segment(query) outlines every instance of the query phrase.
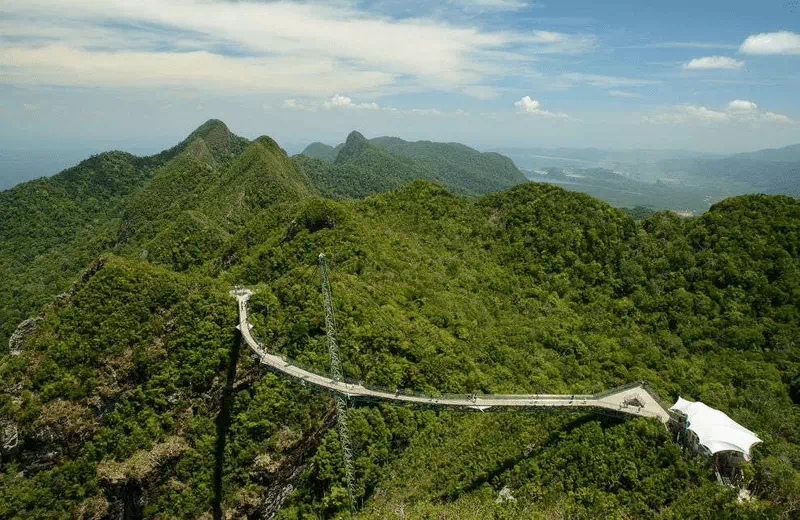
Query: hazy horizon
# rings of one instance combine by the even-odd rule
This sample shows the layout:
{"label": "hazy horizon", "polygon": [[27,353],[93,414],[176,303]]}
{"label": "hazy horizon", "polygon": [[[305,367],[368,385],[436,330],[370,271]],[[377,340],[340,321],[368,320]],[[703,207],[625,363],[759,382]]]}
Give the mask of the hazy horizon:
{"label": "hazy horizon", "polygon": [[[106,135],[106,139],[92,142],[63,142],[55,145],[48,143],[41,144],[20,142],[0,145],[0,190],[8,189],[24,181],[51,176],[77,164],[93,155],[107,151],[118,150],[141,156],[156,154],[177,144],[189,135],[196,126],[185,130],[182,135],[155,140],[132,142]],[[706,152],[699,150],[672,148],[637,148],[578,146],[554,146],[550,147],[538,146],[534,143],[514,146],[510,145],[486,146],[478,144],[447,139],[417,139],[412,136],[385,133],[367,134],[359,129],[349,129],[338,137],[320,138],[310,137],[303,141],[286,142],[276,139],[280,146],[291,155],[301,153],[310,143],[319,142],[333,146],[344,142],[350,131],[357,130],[371,138],[387,136],[398,137],[407,141],[428,140],[440,142],[459,142],[480,151],[499,151],[515,149],[523,150],[528,149],[556,150],[560,148],[579,149],[593,149],[611,152],[654,151],[681,153],[705,153],[723,156],[730,155],[717,152]],[[252,133],[242,136],[252,140],[261,135],[274,135]],[[738,150],[734,153],[757,151],[764,148]],[[229,125],[232,132],[242,135]]]}

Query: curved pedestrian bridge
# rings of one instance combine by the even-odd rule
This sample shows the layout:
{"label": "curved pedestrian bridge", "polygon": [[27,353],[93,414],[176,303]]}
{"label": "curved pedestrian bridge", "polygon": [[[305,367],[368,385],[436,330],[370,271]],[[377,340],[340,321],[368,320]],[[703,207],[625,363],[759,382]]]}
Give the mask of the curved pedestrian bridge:
{"label": "curved pedestrian bridge", "polygon": [[334,380],[327,376],[305,369],[282,357],[268,352],[252,335],[252,325],[248,323],[247,304],[252,292],[246,289],[239,288],[230,292],[238,300],[239,316],[239,329],[245,342],[268,368],[319,388],[344,396],[349,399],[366,400],[383,400],[416,405],[469,409],[482,411],[515,408],[587,408],[657,419],[666,424],[672,417],[649,390],[644,382],[633,383],[598,394],[584,395],[531,394],[430,396],[364,386],[360,383]]}

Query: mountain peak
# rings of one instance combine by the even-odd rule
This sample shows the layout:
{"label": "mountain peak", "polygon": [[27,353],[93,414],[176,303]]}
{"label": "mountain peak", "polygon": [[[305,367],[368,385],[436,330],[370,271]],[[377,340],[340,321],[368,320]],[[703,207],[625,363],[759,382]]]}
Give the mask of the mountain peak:
{"label": "mountain peak", "polygon": [[270,137],[266,135],[263,135],[259,137],[254,141],[259,143],[266,148],[273,151],[278,152],[284,156],[288,156],[285,150],[281,148],[279,144],[275,140]]}
{"label": "mountain peak", "polygon": [[196,129],[190,135],[205,137],[209,135],[214,132],[229,132],[227,125],[221,120],[212,118],[208,120],[201,125]]}
{"label": "mountain peak", "polygon": [[362,142],[366,141],[366,138],[359,132],[355,130],[353,130],[348,136],[346,140],[346,144],[348,144],[358,142]]}
{"label": "mountain peak", "polygon": [[236,156],[243,150],[248,140],[232,133],[224,122],[218,119],[209,119],[192,132],[189,136],[176,146],[155,156],[161,160],[168,161],[186,151],[191,155],[196,158],[211,162],[222,160],[230,156]]}
{"label": "mountain peak", "polygon": [[185,142],[190,143],[199,138],[203,140],[206,144],[215,154],[222,153],[227,153],[229,150],[229,141],[231,133],[226,124],[220,120],[216,119],[209,119],[188,136]]}
{"label": "mountain peak", "polygon": [[336,157],[335,162],[338,163],[344,162],[360,154],[366,148],[370,145],[369,141],[360,133],[354,130],[348,136],[344,145]]}

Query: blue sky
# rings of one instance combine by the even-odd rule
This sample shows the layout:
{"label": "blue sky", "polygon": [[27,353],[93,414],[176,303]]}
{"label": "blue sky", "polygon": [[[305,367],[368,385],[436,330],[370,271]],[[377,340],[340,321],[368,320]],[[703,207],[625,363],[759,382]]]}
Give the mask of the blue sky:
{"label": "blue sky", "polygon": [[209,117],[221,118],[236,132],[249,137],[268,133],[293,152],[314,139],[336,144],[355,128],[367,135],[398,135],[405,138],[463,142],[482,148],[499,146],[649,148],[678,148],[722,152],[733,152],[800,143],[800,1],[560,1],[495,0],[274,2],[205,0],[0,0],[0,119],[0,136],[6,149],[46,146],[102,150],[115,147],[143,153],[169,147]]}

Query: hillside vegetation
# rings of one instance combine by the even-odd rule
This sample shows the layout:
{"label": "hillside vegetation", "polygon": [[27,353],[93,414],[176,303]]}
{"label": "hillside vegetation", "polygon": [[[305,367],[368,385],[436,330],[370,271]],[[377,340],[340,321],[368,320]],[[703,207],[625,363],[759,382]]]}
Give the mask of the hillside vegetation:
{"label": "hillside vegetation", "polygon": [[[35,268],[22,265],[0,296],[1,309],[17,309],[17,295],[29,285],[37,287],[15,320],[39,313],[42,318],[22,336],[20,355],[0,357],[0,420],[18,424],[23,443],[17,451],[2,454],[0,518],[328,518],[346,518],[349,510],[332,399],[298,383],[266,372],[238,342],[236,304],[227,291],[238,283],[256,290],[249,306],[255,333],[268,348],[324,373],[329,365],[316,262],[320,251],[328,255],[345,376],[373,384],[435,393],[585,393],[645,378],[668,401],[680,395],[723,410],[763,438],[745,475],[754,500],[738,502],[735,490],[718,485],[706,459],[681,450],[659,422],[582,413],[463,413],[363,404],[349,410],[360,518],[789,518],[800,505],[800,202],[787,196],[748,195],[724,200],[694,220],[656,212],[637,220],[599,200],[546,184],[528,183],[477,198],[456,193],[438,183],[401,177],[415,166],[435,178],[434,167],[352,135],[332,163],[301,156],[290,158],[267,136],[228,149],[193,140],[102,209],[90,212],[88,198],[74,198],[85,213],[64,217],[96,219],[95,226],[63,244],[43,233]],[[2,247],[22,233],[28,217],[15,213],[5,224]],[[43,285],[38,277],[46,270],[60,272],[60,280],[77,282],[68,293],[64,284]],[[361,172],[340,185],[325,174]],[[215,134],[231,137],[214,122]],[[391,159],[391,171],[376,170]],[[375,195],[351,199],[360,190]]]}
{"label": "hillside vegetation", "polygon": [[4,282],[0,287],[0,348],[4,347],[16,326],[55,295],[68,289],[77,275],[99,254],[125,240],[129,227],[119,222],[125,215],[125,209],[138,200],[140,207],[152,212],[158,207],[175,205],[180,194],[192,193],[203,184],[203,175],[210,175],[243,150],[246,140],[231,133],[221,121],[210,120],[175,147],[150,157],[138,157],[122,152],[102,153],[54,176],[23,183],[10,190],[0,192],[0,277]]}

